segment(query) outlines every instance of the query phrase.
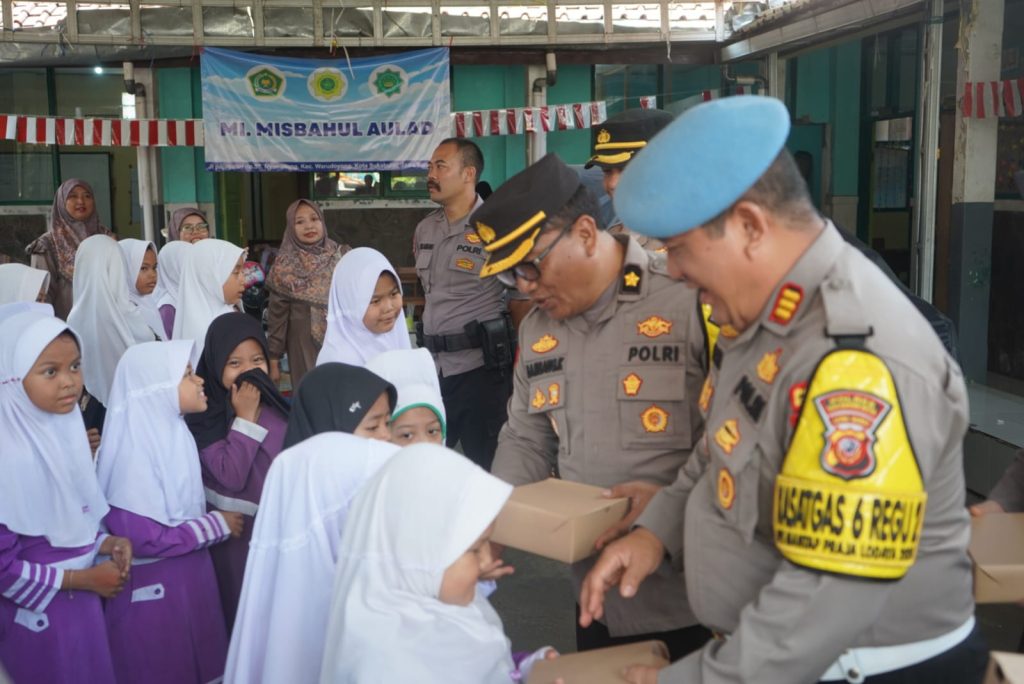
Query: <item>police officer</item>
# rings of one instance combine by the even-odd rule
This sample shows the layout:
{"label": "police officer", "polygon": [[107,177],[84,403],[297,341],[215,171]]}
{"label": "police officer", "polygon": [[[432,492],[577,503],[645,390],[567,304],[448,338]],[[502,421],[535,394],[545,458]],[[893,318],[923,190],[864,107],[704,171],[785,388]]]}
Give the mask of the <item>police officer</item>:
{"label": "police officer", "polygon": [[[511,391],[511,363],[513,356],[514,335],[508,313],[508,292],[498,281],[480,279],[480,270],[486,258],[479,238],[467,225],[468,216],[483,203],[475,191],[485,164],[479,148],[468,139],[452,138],[443,141],[434,151],[429,165],[427,185],[431,199],[442,206],[418,223],[414,235],[414,252],[416,268],[425,293],[425,305],[418,343],[432,352],[439,371],[441,391],[447,415],[447,445],[453,447],[461,441],[464,454],[486,469],[490,467],[499,431],[506,418],[506,404]],[[526,303],[518,302],[524,314]]]}
{"label": "police officer", "polygon": [[[654,109],[630,109],[609,118],[602,124],[591,129],[593,155],[584,166],[588,169],[597,165],[603,173],[603,185],[606,193],[613,199],[620,175],[635,154],[644,147],[656,134],[673,120],[673,116],[666,111]],[[614,234],[627,232],[646,249],[657,250],[661,248],[661,242],[648,236],[629,231],[616,216],[609,224],[609,231]]]}
{"label": "police officer", "polygon": [[[612,496],[630,496],[633,506],[630,518],[606,532],[599,544],[622,533],[658,488],[671,483],[689,454],[703,423],[695,403],[708,367],[702,319],[695,294],[668,277],[662,256],[647,252],[628,236],[611,236],[599,224],[596,200],[571,169],[551,153],[502,185],[469,220],[489,255],[480,276],[516,286],[535,306],[523,320],[519,332],[520,357],[514,371],[514,390],[492,470],[498,476],[515,485],[543,480],[556,471],[564,479],[609,488]],[[665,639],[676,658],[700,646],[710,637],[709,631],[695,625],[678,572],[664,562],[637,600],[610,604],[603,621],[576,632],[579,650],[651,638]],[[583,561],[572,566],[577,589],[592,561]]]}
{"label": "police officer", "polygon": [[607,547],[584,584],[580,600],[583,625],[603,614],[602,599],[641,592],[666,555],[683,560],[691,604],[699,620],[722,637],[659,673],[649,668],[630,668],[630,682],[897,682],[980,682],[985,665],[985,649],[974,623],[961,445],[969,422],[965,384],[958,368],[922,316],[899,290],[815,211],[791,155],[784,149],[790,116],[782,103],[766,97],[733,97],[697,106],[677,119],[631,165],[621,179],[615,204],[628,225],[665,239],[671,273],[696,288],[738,335],[721,339],[702,402],[706,418],[702,465],[685,469],[649,503],[632,533]]}

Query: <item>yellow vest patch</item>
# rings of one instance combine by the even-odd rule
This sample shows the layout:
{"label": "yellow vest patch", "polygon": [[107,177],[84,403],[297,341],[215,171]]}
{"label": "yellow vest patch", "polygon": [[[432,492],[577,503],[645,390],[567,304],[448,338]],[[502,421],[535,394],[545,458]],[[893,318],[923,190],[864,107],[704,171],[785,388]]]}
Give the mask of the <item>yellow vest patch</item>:
{"label": "yellow vest patch", "polygon": [[879,579],[897,579],[903,576],[915,561],[925,514],[927,495],[906,429],[893,378],[882,360],[865,350],[836,350],[827,355],[818,366],[807,389],[802,410],[781,471],[776,480],[773,509],[773,527],[776,546],[785,558],[797,565],[840,574]]}

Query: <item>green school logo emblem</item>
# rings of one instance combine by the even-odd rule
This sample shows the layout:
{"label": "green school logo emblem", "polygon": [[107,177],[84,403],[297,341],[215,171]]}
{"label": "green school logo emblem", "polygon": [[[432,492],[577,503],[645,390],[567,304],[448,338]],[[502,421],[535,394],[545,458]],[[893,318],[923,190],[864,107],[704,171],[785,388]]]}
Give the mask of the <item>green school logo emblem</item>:
{"label": "green school logo emblem", "polygon": [[270,100],[279,98],[284,94],[286,87],[286,80],[283,74],[277,69],[268,65],[261,65],[252,68],[245,76],[252,96],[258,100]]}
{"label": "green school logo emblem", "polygon": [[399,96],[405,93],[408,80],[407,74],[399,67],[392,65],[385,65],[376,69],[372,72],[369,80],[372,92],[379,96],[383,96],[390,99],[395,96]]}
{"label": "green school logo emblem", "polygon": [[341,72],[335,68],[325,67],[316,69],[309,76],[307,84],[310,93],[315,99],[326,102],[342,98],[347,88],[347,82]]}

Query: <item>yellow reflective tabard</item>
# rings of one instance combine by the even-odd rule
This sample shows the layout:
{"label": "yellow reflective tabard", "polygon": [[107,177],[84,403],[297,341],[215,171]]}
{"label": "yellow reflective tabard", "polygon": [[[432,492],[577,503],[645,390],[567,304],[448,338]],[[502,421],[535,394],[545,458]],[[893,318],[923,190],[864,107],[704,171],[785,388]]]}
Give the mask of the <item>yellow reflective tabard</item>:
{"label": "yellow reflective tabard", "polygon": [[797,565],[833,573],[879,579],[897,579],[903,576],[915,561],[924,519],[927,496],[907,432],[893,377],[882,360],[867,351],[843,349],[831,352],[819,364],[809,384],[794,434],[774,489],[773,528],[776,546],[785,558]]}

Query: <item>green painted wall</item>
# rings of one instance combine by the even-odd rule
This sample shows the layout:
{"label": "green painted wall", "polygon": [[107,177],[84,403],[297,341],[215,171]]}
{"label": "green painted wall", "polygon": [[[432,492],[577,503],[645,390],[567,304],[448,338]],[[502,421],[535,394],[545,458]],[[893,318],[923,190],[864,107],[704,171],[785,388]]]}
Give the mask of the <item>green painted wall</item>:
{"label": "green painted wall", "polygon": [[[591,69],[590,65],[568,65],[558,67],[556,84],[548,89],[547,98],[548,104],[564,104],[592,101],[592,88]],[[584,164],[590,156],[590,130],[584,130],[560,131],[549,133],[547,137],[547,151],[557,153],[567,164]]]}
{"label": "green painted wall", "polygon": [[[204,169],[204,148],[161,148],[160,155],[162,186],[164,203],[193,203],[214,201],[213,175]],[[157,76],[158,113],[161,118],[177,119],[202,118],[201,87],[198,68],[181,67],[158,69]]]}
{"label": "green painted wall", "polygon": [[841,45],[822,49],[797,57],[794,72],[796,78],[792,95],[791,110],[795,122],[806,124],[829,124],[832,158],[831,195],[836,196],[854,196],[858,194],[860,127],[861,43],[856,40]]}
{"label": "green painted wall", "polygon": [[[526,105],[526,67],[521,65],[476,66],[472,65],[455,65],[453,69],[451,80],[452,94],[452,110],[457,111],[509,107],[521,107]],[[492,136],[473,138],[483,153],[485,162],[482,180],[488,181],[495,189],[508,178],[524,168],[526,153],[525,135],[509,136]]]}

